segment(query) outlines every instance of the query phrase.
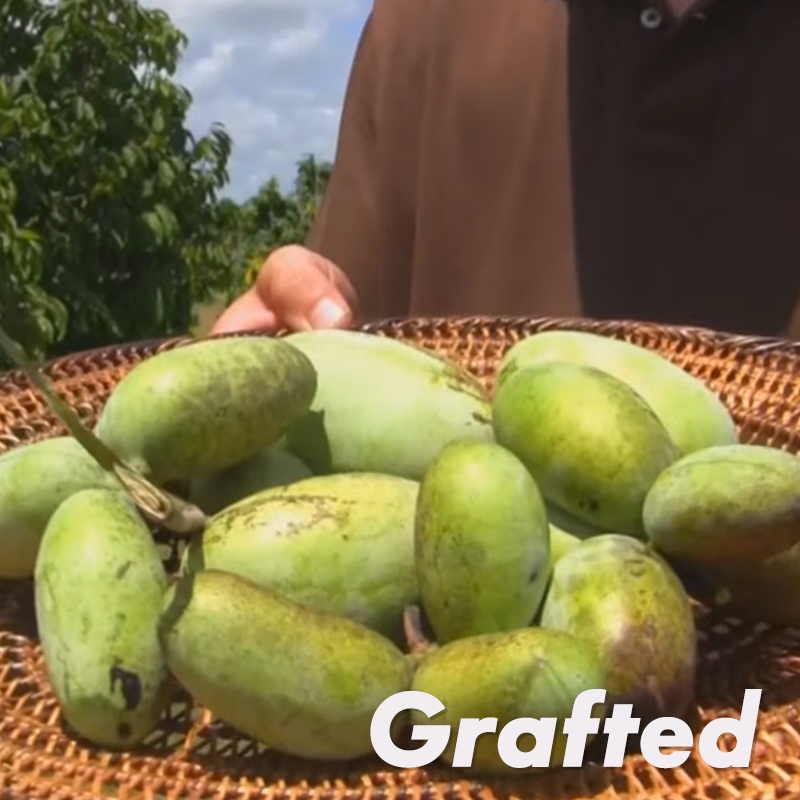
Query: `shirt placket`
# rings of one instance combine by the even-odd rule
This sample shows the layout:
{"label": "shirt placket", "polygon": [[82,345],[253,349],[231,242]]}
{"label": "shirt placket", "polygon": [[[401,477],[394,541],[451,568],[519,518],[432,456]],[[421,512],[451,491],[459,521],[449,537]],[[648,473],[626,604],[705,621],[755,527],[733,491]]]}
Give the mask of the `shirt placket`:
{"label": "shirt placket", "polygon": [[689,21],[705,18],[710,8],[723,0],[697,0],[689,6],[685,13],[678,18],[674,16],[666,0],[641,0],[640,4],[641,8],[639,18],[641,26],[647,30],[655,30],[667,24],[672,28],[680,28]]}

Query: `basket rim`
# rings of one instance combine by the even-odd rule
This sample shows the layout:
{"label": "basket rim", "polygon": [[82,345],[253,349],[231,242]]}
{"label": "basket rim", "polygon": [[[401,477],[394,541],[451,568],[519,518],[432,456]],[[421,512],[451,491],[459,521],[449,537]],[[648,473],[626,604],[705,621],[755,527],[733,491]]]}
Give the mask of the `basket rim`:
{"label": "basket rim", "polygon": [[[373,333],[392,326],[411,327],[418,325],[430,327],[450,326],[473,327],[488,325],[510,328],[544,324],[556,324],[579,330],[583,328],[590,329],[602,326],[606,328],[635,329],[645,332],[722,346],[766,353],[777,350],[800,356],[800,341],[786,337],[739,333],[696,325],[655,322],[630,317],[606,318],[583,316],[452,314],[454,315],[434,315],[390,316],[370,319],[351,326],[349,330]],[[291,329],[254,328],[245,330],[195,335],[190,333],[129,340],[69,352],[43,360],[38,367],[48,371],[71,361],[109,353],[116,349],[131,350],[141,352],[171,344],[213,339],[254,336],[282,337],[295,332]],[[23,374],[21,369],[14,367],[0,372],[0,380]]]}

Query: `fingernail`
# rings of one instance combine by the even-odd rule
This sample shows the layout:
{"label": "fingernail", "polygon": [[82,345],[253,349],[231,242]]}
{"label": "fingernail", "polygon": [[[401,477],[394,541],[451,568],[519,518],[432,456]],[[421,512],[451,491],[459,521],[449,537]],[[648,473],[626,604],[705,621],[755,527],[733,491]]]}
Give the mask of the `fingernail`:
{"label": "fingernail", "polygon": [[322,298],[313,309],[310,315],[309,321],[313,328],[329,328],[336,327],[346,315],[347,311],[334,301],[328,298]]}

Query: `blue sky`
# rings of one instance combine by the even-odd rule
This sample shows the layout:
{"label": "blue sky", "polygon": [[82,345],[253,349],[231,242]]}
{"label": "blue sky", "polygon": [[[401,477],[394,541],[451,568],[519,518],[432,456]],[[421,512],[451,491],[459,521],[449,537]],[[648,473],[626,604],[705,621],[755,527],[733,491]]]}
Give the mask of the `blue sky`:
{"label": "blue sky", "polygon": [[255,192],[259,185],[275,174],[288,189],[294,177],[296,162],[307,152],[329,160],[333,158],[343,96],[357,41],[371,6],[371,0],[143,0],[146,5],[163,9],[190,39],[176,80],[192,92],[194,100],[187,124],[196,135],[204,134],[212,122],[221,122],[232,136],[234,148],[229,170],[231,181],[225,194],[241,201]]}

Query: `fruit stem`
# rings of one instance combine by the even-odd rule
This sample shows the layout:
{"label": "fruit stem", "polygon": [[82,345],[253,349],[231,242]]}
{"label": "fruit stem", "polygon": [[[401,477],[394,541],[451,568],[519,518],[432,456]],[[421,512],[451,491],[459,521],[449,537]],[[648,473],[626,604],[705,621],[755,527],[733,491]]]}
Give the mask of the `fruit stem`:
{"label": "fruit stem", "polygon": [[420,608],[415,605],[410,605],[405,607],[403,615],[403,624],[404,634],[409,654],[416,655],[424,655],[434,646],[424,633]]}
{"label": "fruit stem", "polygon": [[112,471],[144,516],[154,523],[174,534],[185,536],[190,536],[201,533],[206,526],[207,518],[200,508],[193,504],[168,491],[157,488],[129,465],[119,462],[112,467]]}
{"label": "fruit stem", "polygon": [[41,369],[29,359],[23,348],[0,327],[0,348],[7,356],[28,378],[39,391],[51,410],[67,429],[69,433],[98,464],[101,468],[114,475],[129,495],[141,513],[148,519],[175,534],[188,536],[200,533],[205,527],[207,520],[201,509],[169,492],[160,490],[129,464],[124,463],[121,458],[85,425],[75,410],[60,398],[53,385]]}

